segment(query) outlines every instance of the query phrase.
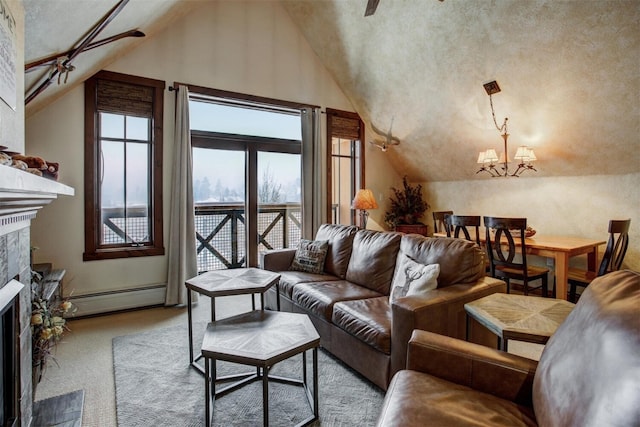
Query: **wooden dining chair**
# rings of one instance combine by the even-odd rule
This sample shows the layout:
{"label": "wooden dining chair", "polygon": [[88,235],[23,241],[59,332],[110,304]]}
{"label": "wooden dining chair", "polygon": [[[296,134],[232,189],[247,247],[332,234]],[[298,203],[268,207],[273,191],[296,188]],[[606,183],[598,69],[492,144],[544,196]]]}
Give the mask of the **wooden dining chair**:
{"label": "wooden dining chair", "polygon": [[443,233],[447,231],[447,228],[445,222],[445,215],[453,215],[453,211],[438,211],[433,213],[434,229],[434,233],[438,233],[442,232]]}
{"label": "wooden dining chair", "polygon": [[[460,238],[461,232],[467,241],[472,241],[480,245],[480,235],[479,229],[481,222],[481,216],[469,216],[459,215],[445,214],[445,222],[447,237],[451,237]],[[475,238],[473,240],[469,231],[471,228],[472,232],[475,228]]]}
{"label": "wooden dining chair", "polygon": [[[527,225],[527,218],[510,218],[488,217],[484,216],[484,223],[486,230],[486,248],[490,263],[491,276],[504,280],[507,285],[507,293],[510,293],[510,279],[523,281],[524,295],[528,295],[529,291],[540,288],[543,297],[548,297],[548,277],[549,269],[535,266],[531,266],[527,264],[525,232]],[[519,242],[521,262],[516,262],[516,238]],[[529,288],[529,282],[541,279],[541,286],[533,288]]]}
{"label": "wooden dining chair", "polygon": [[603,257],[597,272],[575,268],[569,268],[568,274],[569,294],[568,299],[572,302],[577,302],[577,287],[584,287],[588,286],[590,282],[598,276],[602,276],[610,272],[619,270],[625,257],[629,242],[628,232],[631,219],[625,220],[610,220],[608,228],[609,236]]}
{"label": "wooden dining chair", "polygon": [[[480,237],[480,232],[479,228],[481,223],[481,216],[475,216],[453,215],[445,214],[445,220],[447,231],[447,237],[461,238],[460,234],[462,233],[464,239],[474,242],[480,246],[484,251],[484,246],[481,242]],[[489,275],[491,270],[489,261],[485,250],[485,272]],[[476,233],[473,239],[469,230],[470,230]]]}

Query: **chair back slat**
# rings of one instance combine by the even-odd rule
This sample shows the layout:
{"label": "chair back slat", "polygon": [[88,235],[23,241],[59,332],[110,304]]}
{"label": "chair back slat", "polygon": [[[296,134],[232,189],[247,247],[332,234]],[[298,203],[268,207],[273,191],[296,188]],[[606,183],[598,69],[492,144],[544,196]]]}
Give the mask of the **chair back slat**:
{"label": "chair back slat", "polygon": [[[529,281],[541,280],[541,292],[544,297],[548,297],[548,269],[534,266],[528,268],[527,261],[527,249],[525,237],[527,222],[527,218],[512,218],[484,217],[484,222],[486,229],[486,242],[487,252],[490,262],[491,275],[505,280],[507,284],[507,293],[510,293],[510,279],[522,280],[523,284],[524,295],[528,295],[529,289]],[[515,262],[515,257],[517,252],[521,253],[521,263]],[[519,252],[515,249],[520,245]],[[520,235],[514,235],[517,231]]]}
{"label": "chair back slat", "polygon": [[[515,269],[522,270],[523,274],[527,271],[525,233],[526,225],[526,218],[512,218],[484,217],[484,222],[486,230],[486,240],[487,252],[491,266],[491,274],[495,277],[495,267],[502,266]],[[514,260],[517,253],[516,249],[515,238],[519,238],[522,254],[522,262],[517,264]],[[513,237],[512,230],[519,230],[520,236]],[[491,229],[496,230],[493,234]],[[506,240],[506,246],[503,240]]]}
{"label": "chair back slat", "polygon": [[[445,221],[447,228],[447,236],[451,237],[452,233],[454,238],[460,238],[460,234],[462,233],[467,241],[473,241],[479,245],[480,243],[479,227],[481,222],[481,216],[474,216],[452,215],[447,214],[445,217]],[[468,228],[475,229],[475,239],[472,239]]]}
{"label": "chair back slat", "polygon": [[445,222],[445,215],[453,215],[453,211],[433,211],[434,229],[435,233],[443,232],[447,232],[447,226]]}
{"label": "chair back slat", "polygon": [[606,248],[598,272],[598,276],[601,276],[607,273],[620,270],[623,261],[629,244],[628,232],[630,225],[630,219],[626,220],[610,220],[609,225],[609,236]]}

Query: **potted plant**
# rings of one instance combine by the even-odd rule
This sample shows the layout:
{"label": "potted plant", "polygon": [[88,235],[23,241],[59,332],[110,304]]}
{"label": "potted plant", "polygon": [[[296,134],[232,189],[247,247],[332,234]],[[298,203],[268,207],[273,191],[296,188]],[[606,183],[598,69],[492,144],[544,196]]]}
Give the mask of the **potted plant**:
{"label": "potted plant", "polygon": [[407,224],[412,225],[418,223],[419,218],[421,218],[426,210],[429,209],[429,205],[423,198],[421,185],[411,186],[407,181],[407,177],[403,176],[403,189],[392,188],[394,195],[390,197],[391,205],[389,209],[385,214],[384,221],[391,229],[397,229],[399,225]]}
{"label": "potted plant", "polygon": [[32,347],[32,365],[33,385],[34,389],[40,381],[49,361],[52,360],[55,362],[53,355],[56,346],[61,340],[65,332],[69,330],[64,316],[69,313],[76,310],[68,299],[47,298],[44,294],[44,278],[38,273],[32,270],[32,312],[31,321]]}

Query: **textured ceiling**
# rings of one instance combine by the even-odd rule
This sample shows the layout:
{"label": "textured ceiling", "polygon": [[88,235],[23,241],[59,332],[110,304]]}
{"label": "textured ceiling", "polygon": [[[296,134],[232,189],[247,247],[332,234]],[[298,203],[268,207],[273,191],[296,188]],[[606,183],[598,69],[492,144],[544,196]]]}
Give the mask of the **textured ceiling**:
{"label": "textured ceiling", "polygon": [[386,153],[397,171],[408,174],[411,181],[437,181],[475,179],[477,152],[490,147],[502,152],[502,139],[492,120],[490,104],[482,83],[497,79],[502,91],[493,97],[498,124],[509,117],[510,157],[520,144],[535,148],[539,176],[631,173],[640,170],[640,1],[530,1],[381,0],[374,16],[363,17],[366,0],[284,1],[284,6],[364,120],[387,130],[393,118],[393,134],[403,140],[400,146],[391,148]]}
{"label": "textured ceiling", "polygon": [[[482,84],[497,79],[502,91],[493,97],[498,124],[508,116],[511,158],[519,144],[536,149],[538,176],[634,173],[640,169],[640,1],[512,0],[489,1],[481,0],[381,0],[374,16],[363,17],[367,0],[287,0],[281,2],[366,123],[372,122],[377,128],[388,130],[393,120],[393,134],[403,142],[385,152],[394,168],[414,181],[439,181],[475,179],[477,152],[491,147],[502,152],[502,140],[492,121],[489,99]],[[27,63],[55,52],[63,52],[75,46],[90,29],[118,1],[114,0],[25,0],[25,59]],[[167,0],[132,0],[97,39],[138,28],[149,36],[203,1]],[[26,107],[27,117],[140,43],[145,39],[125,39],[80,55],[66,85],[54,83]],[[28,94],[47,70],[26,74],[25,87]],[[367,141],[376,136],[367,127]]]}

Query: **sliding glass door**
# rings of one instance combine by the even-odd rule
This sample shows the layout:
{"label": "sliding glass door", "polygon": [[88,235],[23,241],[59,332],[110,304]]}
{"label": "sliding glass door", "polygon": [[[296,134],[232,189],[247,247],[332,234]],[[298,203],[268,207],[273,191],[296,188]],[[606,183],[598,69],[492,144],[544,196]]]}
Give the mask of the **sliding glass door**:
{"label": "sliding glass door", "polygon": [[197,262],[199,272],[227,268],[244,267],[246,258],[245,201],[245,155],[244,151],[193,147],[193,187],[194,191]]}
{"label": "sliding glass door", "polygon": [[250,103],[193,96],[190,103],[193,156],[193,176],[196,223],[196,239],[199,271],[250,266],[258,266],[259,251],[297,246],[301,235],[301,128],[299,110],[263,106]]}
{"label": "sliding glass door", "polygon": [[295,247],[301,238],[301,160],[299,154],[268,152],[260,151],[258,155],[257,169],[258,207],[258,227],[259,237],[258,248],[259,252],[264,250],[278,248]]}

